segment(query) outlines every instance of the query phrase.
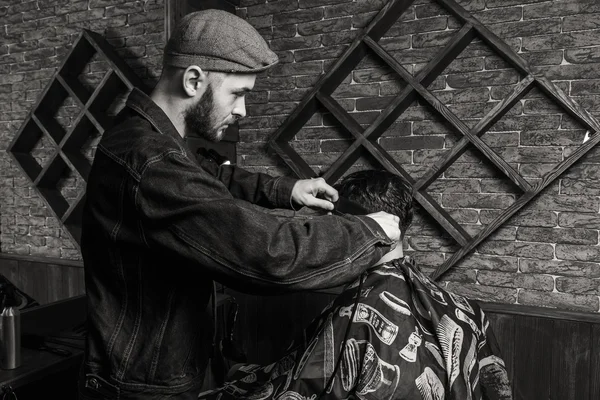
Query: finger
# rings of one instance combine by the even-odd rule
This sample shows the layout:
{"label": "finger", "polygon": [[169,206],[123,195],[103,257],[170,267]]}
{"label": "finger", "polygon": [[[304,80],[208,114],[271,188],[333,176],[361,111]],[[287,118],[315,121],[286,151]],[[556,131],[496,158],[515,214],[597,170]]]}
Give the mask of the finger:
{"label": "finger", "polygon": [[315,197],[311,197],[307,199],[306,204],[307,206],[312,207],[318,208],[329,211],[333,210],[334,208],[333,204],[329,201],[321,199]]}
{"label": "finger", "polygon": [[325,180],[321,180],[323,181],[318,181],[317,186],[319,193],[322,193],[324,198],[330,201],[334,202],[338,200],[338,191],[334,188],[328,184],[327,184]]}

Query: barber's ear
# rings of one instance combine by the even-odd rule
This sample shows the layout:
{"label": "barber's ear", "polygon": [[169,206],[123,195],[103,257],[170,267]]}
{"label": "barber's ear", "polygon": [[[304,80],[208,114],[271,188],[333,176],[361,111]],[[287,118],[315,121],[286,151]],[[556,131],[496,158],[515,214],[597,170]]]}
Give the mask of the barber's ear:
{"label": "barber's ear", "polygon": [[207,76],[206,72],[196,65],[193,65],[186,68],[183,75],[182,80],[183,89],[188,96],[193,97],[204,92],[207,80]]}

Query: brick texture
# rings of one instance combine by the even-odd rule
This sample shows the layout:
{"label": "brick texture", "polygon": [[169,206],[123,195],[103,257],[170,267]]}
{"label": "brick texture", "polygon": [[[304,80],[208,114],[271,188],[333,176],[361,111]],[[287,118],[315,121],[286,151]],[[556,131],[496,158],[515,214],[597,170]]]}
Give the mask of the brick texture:
{"label": "brick texture", "polygon": [[[471,297],[487,300],[599,312],[600,235],[600,152],[594,149],[451,270],[442,280],[450,288]],[[274,174],[293,174],[275,154],[255,142],[265,143],[302,99],[304,94],[343,52],[361,28],[365,26],[388,0],[277,0],[242,0],[238,12],[263,32],[274,50],[286,52],[278,67],[259,77],[260,104],[251,104],[247,119],[241,124],[237,163],[249,169]],[[535,72],[545,73],[559,88],[598,118],[600,114],[600,22],[600,3],[594,0],[457,0],[462,5],[530,63]],[[481,138],[533,185],[581,144],[586,131],[539,90],[533,90]],[[475,41],[427,88],[471,128],[508,94],[520,79],[519,73],[483,42]],[[519,198],[521,192],[478,152],[471,149],[464,153],[427,191],[473,236]],[[461,139],[429,106],[419,101],[406,110],[379,140],[379,144],[416,179]],[[415,75],[429,62],[462,26],[433,0],[420,0],[408,8],[379,43]],[[366,129],[405,87],[399,76],[370,53],[331,95]],[[351,143],[351,136],[325,111],[319,109],[290,144],[318,174],[326,171]],[[420,211],[407,235],[405,247],[429,273],[459,247],[431,217]],[[359,159],[350,170],[378,167],[369,157]],[[272,17],[272,27],[265,24],[265,17]],[[294,33],[283,37],[282,31]]]}
{"label": "brick texture", "polygon": [[[600,150],[594,149],[445,275],[442,282],[454,291],[483,300],[600,312],[600,173]],[[26,2],[0,0],[0,151],[5,150],[82,28],[102,33],[139,76],[152,86],[161,72],[164,1],[89,0],[85,1],[41,0]],[[237,163],[250,170],[277,175],[293,174],[265,144],[316,82],[388,0],[240,0],[237,12],[259,30],[280,57],[280,64],[258,78],[254,92],[248,99],[248,117],[241,121]],[[594,0],[456,0],[531,64],[537,73],[545,73],[565,93],[600,118],[600,3]],[[533,90],[481,138],[533,185],[581,144],[586,131],[538,90]],[[5,151],[0,152],[0,239],[2,252],[74,259],[81,257],[60,226]],[[427,189],[430,194],[473,236],[519,198],[521,192],[478,152],[470,148]],[[475,41],[427,88],[470,128],[510,92],[521,76],[482,41]],[[378,141],[416,180],[461,139],[425,102],[415,102]],[[417,0],[388,31],[379,43],[413,75],[423,69],[462,26],[433,0]],[[399,76],[370,53],[331,95],[365,128],[370,125],[405,87]],[[351,137],[332,116],[319,109],[290,144],[318,174],[327,170],[351,143]],[[436,222],[420,209],[405,239],[406,250],[430,273],[460,247]],[[103,63],[93,61],[80,79],[89,86],[102,77]],[[66,102],[60,110],[58,121],[68,127],[78,110],[74,102]],[[76,194],[82,183],[71,177],[60,188],[66,196]],[[372,158],[362,156],[350,170],[379,167]],[[41,160],[50,156],[47,144],[41,141],[32,152]]]}
{"label": "brick texture", "polygon": [[[23,2],[12,0],[0,0],[0,136],[0,179],[1,251],[5,253],[79,260],[81,256],[60,225],[6,151],[25,118],[64,59],[83,28],[102,34],[123,58],[146,83],[152,85],[159,75],[164,38],[164,0],[131,1],[121,0],[87,0],[83,1],[43,0]],[[84,86],[91,87],[101,79],[107,67],[94,57],[79,78]],[[67,129],[77,114],[78,108],[72,99],[67,99],[58,112],[57,121]],[[76,197],[83,188],[83,183],[72,177],[67,177],[60,183],[61,192],[67,199]],[[41,161],[48,158],[52,147],[44,139],[34,147],[32,154]]]}

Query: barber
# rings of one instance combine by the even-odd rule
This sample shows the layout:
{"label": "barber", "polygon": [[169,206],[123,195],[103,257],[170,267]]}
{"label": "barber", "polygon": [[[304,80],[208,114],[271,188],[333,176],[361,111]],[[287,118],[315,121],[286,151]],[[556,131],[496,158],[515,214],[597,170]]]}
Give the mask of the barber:
{"label": "barber", "polygon": [[207,309],[214,279],[233,289],[264,294],[332,287],[351,281],[389,251],[400,236],[397,217],[387,213],[342,217],[333,215],[305,218],[285,217],[268,209],[310,207],[331,210],[338,193],[321,178],[301,180],[251,173],[229,164],[212,169],[209,160],[197,159],[186,146],[185,137],[192,134],[217,143],[227,127],[246,115],[245,95],[252,90],[257,75],[279,61],[258,32],[243,19],[222,11],[208,10],[184,16],[165,47],[162,76],[149,96],[134,88],[113,128],[105,132],[98,146],[86,190],[81,249],[84,263],[88,306],[88,336],[79,388],[81,399],[195,399],[202,384],[211,348],[212,322]]}

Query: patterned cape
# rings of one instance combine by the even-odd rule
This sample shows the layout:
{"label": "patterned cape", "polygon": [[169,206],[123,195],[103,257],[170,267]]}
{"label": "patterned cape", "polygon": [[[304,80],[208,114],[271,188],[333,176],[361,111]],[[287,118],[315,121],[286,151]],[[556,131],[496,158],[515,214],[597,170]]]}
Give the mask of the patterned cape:
{"label": "patterned cape", "polygon": [[349,286],[309,325],[302,339],[296,341],[285,356],[275,363],[265,366],[253,364],[241,366],[221,388],[199,394],[199,398],[221,400],[229,399],[276,400],[358,399],[369,400],[405,399],[442,400],[504,400],[513,399],[506,371],[486,316],[477,303],[443,289],[420,272],[409,257],[374,267]]}

